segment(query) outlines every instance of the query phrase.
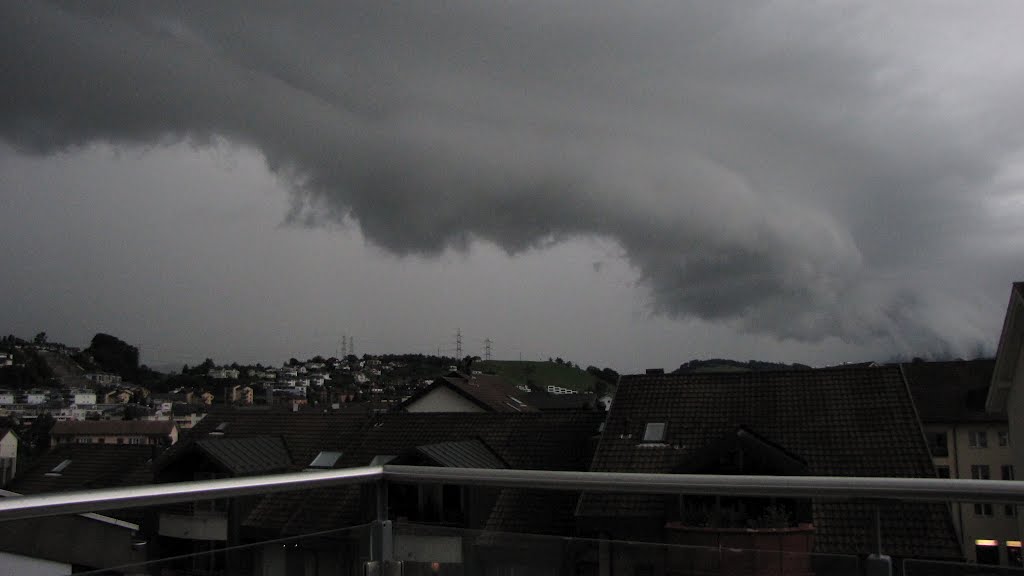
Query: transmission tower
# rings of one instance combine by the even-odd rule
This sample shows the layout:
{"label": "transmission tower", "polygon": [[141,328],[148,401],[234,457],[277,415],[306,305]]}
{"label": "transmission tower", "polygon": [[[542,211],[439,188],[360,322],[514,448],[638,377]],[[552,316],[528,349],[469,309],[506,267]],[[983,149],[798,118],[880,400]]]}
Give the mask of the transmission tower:
{"label": "transmission tower", "polygon": [[348,356],[347,340],[347,336],[343,335],[341,339],[340,353],[340,357],[343,359]]}
{"label": "transmission tower", "polygon": [[456,359],[460,361],[463,357],[462,352],[462,340],[461,329],[458,329],[456,335]]}
{"label": "transmission tower", "polygon": [[484,342],[484,358],[487,362],[491,360],[492,350],[492,342],[490,338],[486,338]]}
{"label": "transmission tower", "polygon": [[348,350],[348,354],[351,355],[355,355],[355,351],[354,336],[350,336],[349,339]]}

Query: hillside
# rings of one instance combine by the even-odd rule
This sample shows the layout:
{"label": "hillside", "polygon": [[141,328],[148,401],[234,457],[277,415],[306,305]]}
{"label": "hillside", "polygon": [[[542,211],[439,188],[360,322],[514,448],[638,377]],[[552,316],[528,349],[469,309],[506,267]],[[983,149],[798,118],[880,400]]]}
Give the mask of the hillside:
{"label": "hillside", "polygon": [[752,360],[744,362],[726,359],[717,359],[699,360],[695,359],[681,365],[674,373],[727,372],[765,371],[784,370],[796,370],[811,369],[811,367],[801,364],[790,364]]}
{"label": "hillside", "polygon": [[473,365],[473,369],[485,372],[493,372],[517,383],[530,384],[546,389],[549,385],[559,386],[582,392],[592,392],[595,388],[595,384],[599,382],[594,376],[583,370],[569,365],[542,361],[493,361],[479,361]]}

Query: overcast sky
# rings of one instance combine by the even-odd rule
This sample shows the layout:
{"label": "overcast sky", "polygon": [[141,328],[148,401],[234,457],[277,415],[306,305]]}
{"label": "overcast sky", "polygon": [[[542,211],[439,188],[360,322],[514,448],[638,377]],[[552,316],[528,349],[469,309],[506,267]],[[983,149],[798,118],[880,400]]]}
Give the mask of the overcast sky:
{"label": "overcast sky", "polygon": [[481,354],[487,337],[499,359],[560,357],[629,372],[708,356],[826,364],[906,355],[971,357],[994,351],[1012,281],[1024,278],[1024,34],[1024,3],[711,2],[591,0],[403,2],[371,0],[258,6],[251,2],[144,3],[0,2],[0,332],[27,336],[44,329],[54,339],[84,346],[94,332],[107,331],[141,347],[144,362],[160,365],[202,361],[281,362],[289,357],[336,353],[341,335],[355,336],[357,352],[454,353],[454,333],[462,329],[465,353]]}

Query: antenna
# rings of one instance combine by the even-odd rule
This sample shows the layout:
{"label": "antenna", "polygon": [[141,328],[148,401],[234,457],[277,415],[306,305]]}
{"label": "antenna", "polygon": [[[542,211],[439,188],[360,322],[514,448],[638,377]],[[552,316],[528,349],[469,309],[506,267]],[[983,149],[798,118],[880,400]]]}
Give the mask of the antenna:
{"label": "antenna", "polygon": [[456,335],[456,359],[460,361],[463,357],[462,352],[462,340],[461,329],[458,329]]}
{"label": "antenna", "polygon": [[490,338],[486,338],[484,342],[484,358],[487,362],[491,360],[492,352],[492,341]]}

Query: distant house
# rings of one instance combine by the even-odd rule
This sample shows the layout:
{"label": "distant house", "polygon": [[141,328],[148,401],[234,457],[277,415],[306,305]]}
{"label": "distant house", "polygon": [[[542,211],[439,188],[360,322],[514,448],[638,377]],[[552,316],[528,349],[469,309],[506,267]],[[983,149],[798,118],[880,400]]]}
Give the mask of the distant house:
{"label": "distant house", "polygon": [[494,412],[538,412],[538,408],[528,403],[526,399],[529,389],[524,390],[500,376],[490,375],[469,375],[451,371],[447,376],[436,379],[427,387],[412,395],[398,406],[397,410],[408,412],[458,412],[471,413]]}
{"label": "distant house", "polygon": [[53,441],[56,445],[73,443],[84,444],[146,445],[169,446],[178,441],[178,429],[173,421],[135,420],[83,420],[81,421],[67,421],[55,423],[50,433]]}
{"label": "distant house", "polygon": [[[935,477],[936,473],[905,381],[898,367],[881,368],[622,376],[590,469],[595,472],[628,472],[812,476]],[[578,533],[613,540],[666,542],[682,546],[662,556],[648,555],[642,547],[616,547],[578,560],[615,567],[614,572],[663,574],[678,566],[705,567],[714,565],[716,573],[733,574],[748,560],[722,552],[733,549],[757,549],[760,561],[786,573],[829,573],[828,567],[814,564],[828,559],[808,553],[855,555],[873,554],[879,543],[874,528],[874,504],[810,499],[722,498],[691,495],[673,497],[586,493],[577,507]],[[888,503],[880,508],[881,550],[891,557],[963,560],[948,506],[941,503]]]}
{"label": "distant house", "polygon": [[78,406],[91,405],[95,405],[97,400],[95,392],[88,390],[74,390],[72,393],[72,403]]}
{"label": "distant house", "polygon": [[207,376],[216,379],[238,379],[239,375],[239,371],[237,369],[225,368],[215,368],[208,371]]}
{"label": "distant house", "polygon": [[13,355],[7,352],[0,352],[0,367],[11,366],[13,365]]}
{"label": "distant house", "polygon": [[19,438],[14,431],[9,428],[0,427],[0,487],[4,487],[17,474],[17,462]]}
{"label": "distant house", "polygon": [[49,399],[50,394],[49,391],[43,390],[31,390],[26,395],[26,404],[33,405],[41,405],[46,403]]}
{"label": "distant house", "polygon": [[[985,403],[995,364],[994,359],[944,362],[916,362],[901,365],[918,411],[939,477],[950,478],[1014,480],[1015,474],[1006,413],[986,413]],[[968,560],[980,564],[1024,567],[1019,537],[1017,506],[986,503],[951,503],[954,522]]]}
{"label": "distant house", "polygon": [[16,403],[16,398],[14,392],[9,390],[0,390],[0,406],[7,406],[12,405]]}
{"label": "distant house", "polygon": [[89,373],[85,374],[85,378],[94,383],[102,385],[111,385],[120,383],[122,381],[122,377],[116,374],[101,372],[94,373]]}

